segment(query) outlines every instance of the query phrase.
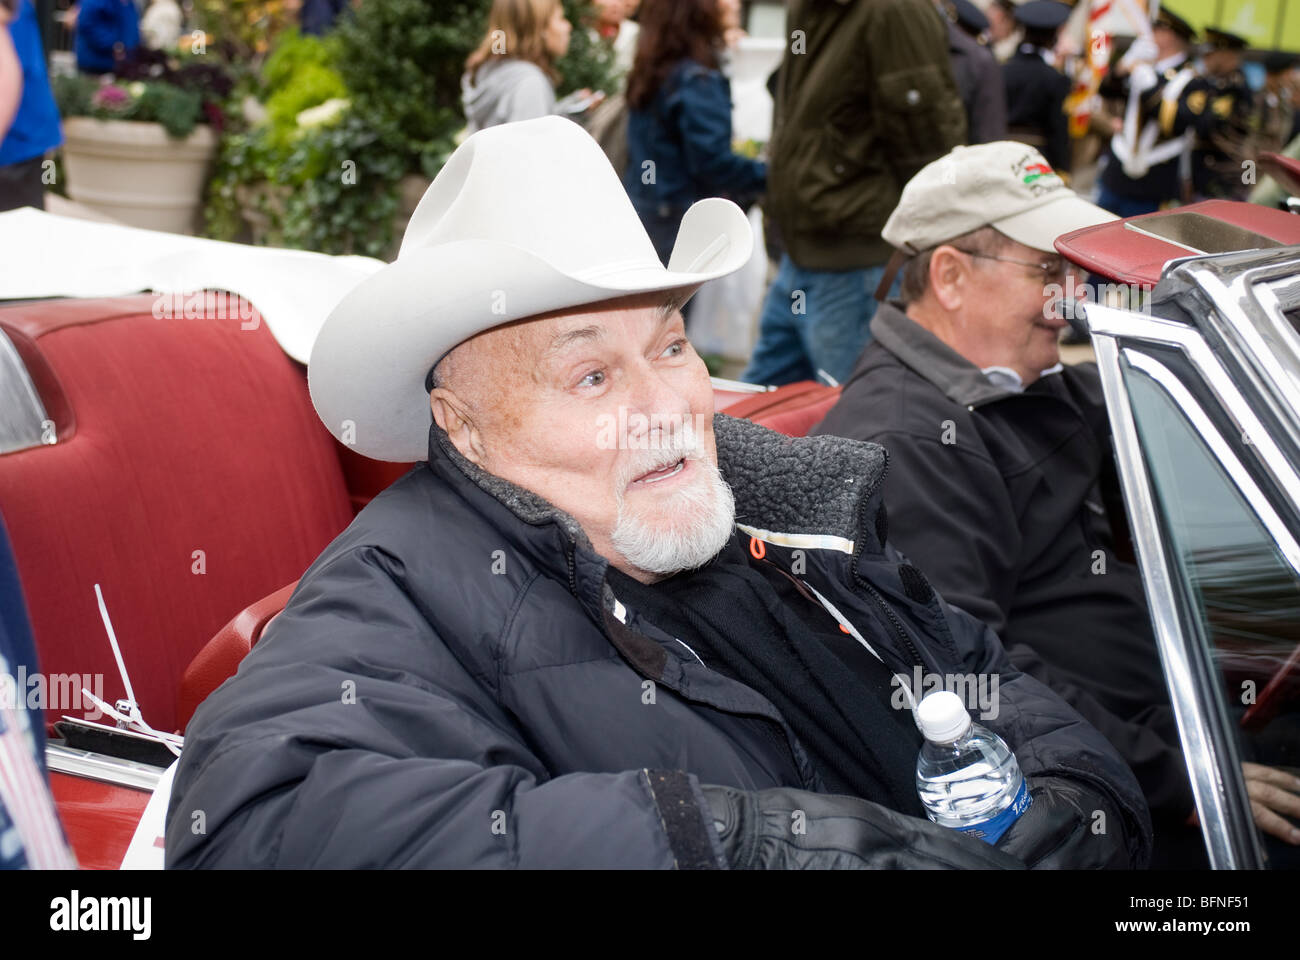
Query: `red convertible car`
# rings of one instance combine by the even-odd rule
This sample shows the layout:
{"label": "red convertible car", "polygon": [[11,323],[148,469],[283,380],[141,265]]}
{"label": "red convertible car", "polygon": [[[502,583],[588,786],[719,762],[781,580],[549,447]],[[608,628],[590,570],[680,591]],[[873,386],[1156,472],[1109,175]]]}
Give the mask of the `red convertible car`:
{"label": "red convertible car", "polygon": [[[101,268],[96,282],[63,291],[56,281],[11,277],[0,282],[0,507],[9,533],[40,658],[40,699],[49,729],[48,759],[56,805],[83,868],[158,867],[169,769],[195,707],[230,674],[286,602],[297,577],[367,502],[407,468],[360,458],[334,440],[318,421],[308,397],[304,369],[312,310],[322,318],[333,291],[311,279],[344,271],[343,286],[374,267],[358,258],[280,261],[202,246],[171,250],[159,239],[124,238],[130,272]],[[1131,527],[1212,866],[1255,869],[1269,865],[1251,817],[1239,760],[1241,737],[1266,746],[1277,766],[1300,767],[1300,218],[1285,211],[1215,202],[1096,227],[1062,238],[1057,246],[1111,294],[1071,307],[1090,331],[1106,390]],[[775,390],[715,381],[716,407],[798,436],[818,422],[837,397],[835,388],[807,382]],[[0,255],[23,245],[15,222],[0,214]],[[185,297],[178,291],[195,282],[219,293]],[[303,285],[299,301],[282,294]]]}

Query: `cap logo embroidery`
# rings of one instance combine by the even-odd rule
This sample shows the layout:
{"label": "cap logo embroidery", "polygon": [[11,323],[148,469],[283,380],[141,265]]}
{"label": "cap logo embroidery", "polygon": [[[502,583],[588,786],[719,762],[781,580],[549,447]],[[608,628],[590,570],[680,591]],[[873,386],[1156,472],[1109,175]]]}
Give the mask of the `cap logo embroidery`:
{"label": "cap logo embroidery", "polygon": [[1028,174],[1023,178],[1023,182],[1028,185],[1042,177],[1053,175],[1053,170],[1048,164],[1032,164],[1025,168]]}
{"label": "cap logo embroidery", "polygon": [[1038,153],[1028,153],[1012,166],[1012,175],[1022,180],[1033,196],[1042,196],[1062,187],[1065,185]]}

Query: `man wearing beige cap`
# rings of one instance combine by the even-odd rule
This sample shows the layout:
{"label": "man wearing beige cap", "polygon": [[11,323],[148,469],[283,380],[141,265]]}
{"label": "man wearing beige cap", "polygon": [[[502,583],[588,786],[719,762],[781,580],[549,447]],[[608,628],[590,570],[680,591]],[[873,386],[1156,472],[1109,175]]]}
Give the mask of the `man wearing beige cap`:
{"label": "man wearing beige cap", "polygon": [[[1069,266],[1053,249],[1056,236],[1115,217],[1073,194],[1033,148],[1005,141],[959,149],[926,167],[907,186],[883,233],[905,259],[900,302],[883,303],[873,322],[873,337],[835,407],[813,432],[873,441],[886,448],[891,462],[884,488],[894,538],[908,557],[926,571],[946,600],[984,620],[999,634],[1014,663],[1058,692],[1110,739],[1138,776],[1152,810],[1158,865],[1191,865],[1203,861],[1203,847],[1191,821],[1194,803],[1151,628],[1138,567],[1117,552],[1111,529],[1124,523],[1102,390],[1095,364],[1061,366],[1057,341],[1065,322],[1054,317]],[[1259,826],[1288,841],[1293,828],[1261,803],[1283,812],[1300,812],[1300,799],[1284,792],[1277,772],[1247,765]]]}
{"label": "man wearing beige cap", "polygon": [[[288,604],[231,679],[200,706],[189,725],[170,803],[167,866],[279,867],[770,868],[845,867],[1120,867],[1145,865],[1150,829],[1138,786],[1114,750],[1052,691],[1012,669],[988,627],[945,606],[919,573],[891,550],[878,492],[880,448],[833,438],[788,438],[746,421],[715,415],[707,370],[686,339],[678,306],[704,282],[744,265],[753,245],[746,217],[730,200],[704,199],[687,210],[666,269],[599,145],[574,123],[552,117],[486,128],[458,147],[415,211],[396,261],[361,283],[329,316],[312,350],[308,379],[317,414],[338,438],[373,459],[421,462],[373,501],[305,573]],[[895,679],[914,671],[997,680],[997,698],[980,716],[1017,753],[1033,802],[1000,838],[975,839],[927,820],[915,787],[920,734]]]}

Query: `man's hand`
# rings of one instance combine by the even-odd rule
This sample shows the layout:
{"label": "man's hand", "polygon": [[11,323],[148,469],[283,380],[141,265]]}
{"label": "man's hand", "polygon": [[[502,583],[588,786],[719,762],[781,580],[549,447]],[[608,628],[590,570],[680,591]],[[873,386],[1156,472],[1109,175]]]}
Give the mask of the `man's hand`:
{"label": "man's hand", "polygon": [[728,862],[733,869],[894,869],[1023,869],[1024,864],[984,842],[925,820],[907,816],[860,798],[783,788],[745,791],[729,787],[705,785],[701,787]]}
{"label": "man's hand", "polygon": [[1300,846],[1300,829],[1286,820],[1283,815],[1300,818],[1300,778],[1275,768],[1253,763],[1243,762],[1242,768],[1256,826],[1261,830],[1289,844]]}
{"label": "man's hand", "polygon": [[1054,777],[1043,777],[1029,780],[1032,805],[1007,831],[997,843],[997,849],[1016,857],[1033,869],[1062,869],[1135,868],[1145,865],[1131,863],[1119,813],[1096,791],[1077,781]]}

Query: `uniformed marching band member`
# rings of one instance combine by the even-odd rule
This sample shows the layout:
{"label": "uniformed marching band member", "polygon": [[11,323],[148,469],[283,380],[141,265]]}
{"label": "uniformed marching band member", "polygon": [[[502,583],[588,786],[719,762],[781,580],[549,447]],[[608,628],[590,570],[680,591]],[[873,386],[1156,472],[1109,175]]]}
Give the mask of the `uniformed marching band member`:
{"label": "uniformed marching band member", "polygon": [[1054,66],[1054,49],[1058,33],[1071,11],[1070,5],[1054,0],[1030,0],[1016,8],[1016,20],[1024,28],[1024,36],[1015,54],[1003,67],[1003,78],[1006,90],[1008,138],[1037,147],[1057,173],[1069,171],[1071,164],[1068,121],[1063,104],[1071,88],[1071,81]]}
{"label": "uniformed marching band member", "polygon": [[1223,30],[1207,27],[1204,31],[1208,47],[1203,55],[1204,73],[1191,80],[1180,97],[1177,122],[1193,129],[1196,140],[1191,153],[1191,191],[1194,199],[1246,199],[1253,180],[1245,163],[1255,159],[1254,135],[1257,121],[1254,112],[1252,94],[1240,66],[1247,40]]}
{"label": "uniformed marching band member", "polygon": [[995,57],[1000,64],[1008,61],[1014,55],[1024,33],[1015,18],[1017,4],[1016,0],[993,0],[985,6],[985,12],[989,21],[989,45]]}
{"label": "uniformed marching band member", "polygon": [[1196,31],[1187,21],[1165,6],[1152,22],[1152,40],[1137,39],[1101,84],[1101,95],[1123,101],[1100,180],[1098,204],[1123,218],[1152,212],[1182,199],[1182,182],[1187,177],[1193,131],[1178,118],[1180,98],[1197,75],[1190,58],[1191,45],[1196,41]]}
{"label": "uniformed marching band member", "polygon": [[970,0],[948,0],[942,5],[951,22],[953,22],[970,37],[983,45],[988,44],[988,33],[990,29],[990,19]]}
{"label": "uniformed marching band member", "polygon": [[948,19],[949,53],[954,77],[968,120],[967,144],[978,144],[1006,139],[1006,101],[1001,69],[986,43],[989,20],[970,0],[940,0],[940,10]]}
{"label": "uniformed marching band member", "polygon": [[1266,77],[1264,87],[1258,98],[1258,132],[1256,147],[1258,152],[1280,152],[1292,140],[1296,117],[1296,106],[1291,78],[1297,64],[1297,58],[1291,53],[1273,52],[1264,59]]}

